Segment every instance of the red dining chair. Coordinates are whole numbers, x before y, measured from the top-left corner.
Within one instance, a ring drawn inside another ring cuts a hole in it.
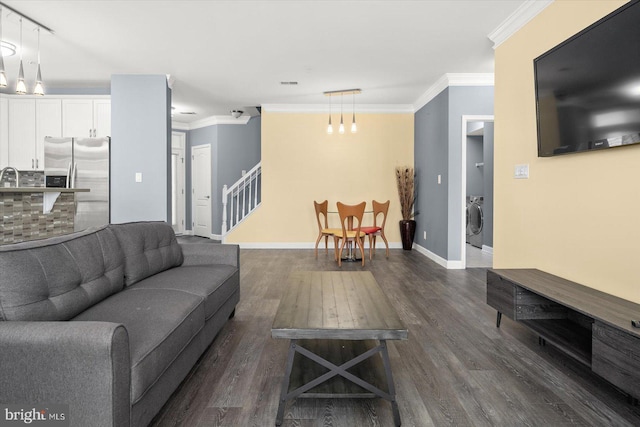
[[[370,261],[372,258],[372,252],[375,253],[376,237],[381,236],[386,246],[386,257],[389,257],[389,247],[388,242],[384,233],[384,229],[390,202],[389,200],[383,203],[372,200],[373,210],[373,226],[365,226],[361,227],[361,231],[365,233],[368,237],[369,245],[369,253]],[[382,221],[380,226],[378,226],[378,215],[382,214]]]

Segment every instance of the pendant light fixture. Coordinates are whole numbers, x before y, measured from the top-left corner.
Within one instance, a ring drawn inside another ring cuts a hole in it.
[[[331,113],[332,111],[332,101],[330,97],[340,95],[341,97],[340,120],[339,130],[338,128],[339,135],[345,133],[344,121],[343,116],[343,101],[344,95],[349,95],[350,93],[353,97],[352,101],[353,103],[353,113],[351,129],[351,133],[357,133],[357,127],[355,117],[355,95],[361,93],[361,89],[348,89],[350,90],[345,90],[327,91],[323,92],[324,95],[329,97],[330,106],[329,121],[327,129],[327,134],[332,134],[333,132]]]
[[[327,134],[331,135],[333,132],[333,130],[331,118],[331,96],[330,99],[330,107],[329,120],[327,130]]]
[[[19,70],[17,82],[16,87],[16,93],[22,95],[26,94],[26,86],[24,80],[24,74],[22,56],[22,22],[23,20],[21,16],[20,21],[20,57]]]
[[[2,49],[0,46],[0,88],[3,88],[7,86],[7,80],[5,72],[4,63],[3,58]],[[2,7],[0,4],[0,43],[2,43]]]
[[[33,94],[35,95],[42,96],[44,95],[44,91],[41,74],[40,61],[40,27],[37,28],[38,38],[38,48],[37,55],[38,65],[36,79],[36,83],[35,85]]]
[[[26,15],[1,2],[0,3],[0,52],[4,51],[5,56],[12,56],[16,51],[16,46],[12,44],[2,40],[2,28],[3,14],[4,10],[8,10],[12,14],[19,16],[20,34],[20,42],[19,46],[20,54],[20,58],[18,74],[16,84],[16,93],[22,95],[27,93],[24,75],[23,58],[23,20],[27,20],[36,27],[38,40],[37,58],[38,66],[35,85],[33,95],[44,95],[44,88],[41,74],[40,45],[40,35],[41,29],[53,34],[53,30],[32,19]],[[2,53],[0,53],[0,88],[8,86],[8,82],[4,66],[4,62]]]
[[[357,132],[357,128],[355,116],[355,93],[356,92],[352,93],[353,107],[353,114],[351,128],[351,133],[355,133]]]
[[[344,134],[345,131],[343,121],[343,94],[341,94],[341,115],[339,129],[339,134]]]

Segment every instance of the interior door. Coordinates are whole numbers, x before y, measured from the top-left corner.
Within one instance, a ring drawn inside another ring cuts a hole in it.
[[[192,219],[193,235],[211,238],[211,147],[209,144],[192,147]]]

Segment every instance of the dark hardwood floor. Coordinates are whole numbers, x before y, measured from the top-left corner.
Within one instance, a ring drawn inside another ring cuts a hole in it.
[[[560,353],[551,346],[539,347],[537,335],[504,316],[500,330],[495,327],[496,312],[485,303],[485,269],[446,270],[414,251],[404,251],[397,249],[386,259],[382,250],[364,268],[371,271],[409,329],[409,341],[388,341],[403,426],[554,426],[573,425],[596,426],[640,426],[640,407],[629,404],[625,396],[585,367]],[[270,328],[289,272],[299,270],[338,270],[331,254],[314,259],[313,250],[241,250],[241,300],[234,317],[224,328],[187,379],[154,420],[153,426],[274,426],[288,342],[270,337]],[[383,400],[299,399],[287,407],[283,426],[393,426],[390,404]],[[342,271],[361,270],[360,263],[343,263]]]

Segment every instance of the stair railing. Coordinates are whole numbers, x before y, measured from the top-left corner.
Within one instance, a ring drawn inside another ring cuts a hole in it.
[[[222,191],[222,202],[223,206],[221,231],[223,236],[234,228],[261,204],[261,163],[259,163],[245,174],[234,184],[229,188],[224,184]]]

